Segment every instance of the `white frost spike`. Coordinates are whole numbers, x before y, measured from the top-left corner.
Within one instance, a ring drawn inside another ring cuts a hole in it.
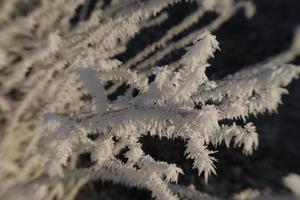
[[[172,72],[166,67],[161,69],[159,69],[157,74],[156,72],[156,74],[155,82],[156,86],[160,89],[164,89],[162,88],[166,87],[167,83],[171,81],[170,80],[172,77]]]
[[[183,174],[183,170],[180,168],[176,167],[176,165],[174,164],[173,164],[169,165],[169,166],[165,172],[166,178],[165,178],[167,182],[176,182],[177,184],[178,176],[179,174]]]
[[[193,46],[186,48],[187,52],[183,57],[180,62],[182,67],[177,74],[180,78],[177,84],[181,86],[177,90],[176,95],[174,98],[174,102],[181,103],[188,102],[192,94],[197,91],[197,88],[204,83],[208,81],[206,74],[205,76],[205,71],[208,66],[207,61],[210,57],[213,57],[213,53],[219,48],[218,43],[215,36],[211,35],[210,31],[206,31],[199,35],[194,42]]]
[[[211,173],[216,174],[214,162],[218,160],[210,155],[216,152],[208,150],[204,144],[204,140],[202,139],[195,138],[191,138],[188,143],[187,146],[187,150],[186,148],[185,154],[187,154],[187,158],[195,159],[194,160],[193,168],[197,168],[200,176],[203,172],[204,174],[204,178],[206,183],[208,180],[208,176],[212,175],[211,174]]]
[[[143,150],[141,149],[141,145],[140,145],[134,144],[136,145],[132,145],[130,148],[130,150],[125,153],[125,157],[127,158],[129,162],[137,162],[144,154]]]
[[[249,155],[253,153],[253,149],[256,149],[258,145],[258,134],[257,136],[255,125],[254,127],[253,123],[248,123],[244,126],[245,130],[244,132],[237,135],[234,141],[235,145],[239,147],[243,145],[243,153],[247,155]]]
[[[80,77],[81,80],[87,89],[90,95],[93,97],[95,105],[95,111],[101,113],[105,112],[106,108],[107,98],[105,94],[105,91],[101,83],[97,77],[96,74],[97,72],[91,69],[85,62],[81,60],[76,60],[72,67],[73,68],[79,73]]]
[[[219,49],[219,45],[216,39],[216,36],[212,35],[209,31],[205,31],[205,32],[197,37],[192,46],[186,48],[187,52],[183,59],[185,63],[192,66],[193,65],[204,65],[206,64],[208,59],[212,57],[213,57],[213,53],[218,49]]]

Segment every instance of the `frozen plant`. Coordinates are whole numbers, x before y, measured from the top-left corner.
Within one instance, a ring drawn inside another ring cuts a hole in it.
[[[208,60],[219,47],[216,39],[209,31],[205,31],[197,37],[192,46],[188,47],[185,54],[176,64],[158,67],[153,72],[156,78],[136,97],[119,96],[116,101],[108,101],[103,87],[97,77],[97,73],[80,58],[73,63],[70,70],[77,75],[93,99],[93,105],[90,111],[72,116],[53,114],[47,114],[44,119],[48,138],[44,140],[49,144],[49,138],[54,138],[47,150],[48,158],[44,164],[51,176],[64,176],[63,168],[68,166],[70,157],[75,153],[90,153],[93,163],[88,170],[95,177],[131,186],[143,187],[151,191],[153,196],[158,199],[178,199],[176,195],[172,194],[168,186],[169,182],[177,182],[178,176],[184,172],[174,164],[155,160],[143,151],[140,139],[143,135],[147,135],[163,137],[170,139],[179,138],[186,142],[186,157],[194,160],[194,168],[198,169],[199,175],[203,174],[206,182],[210,174],[216,174],[215,165],[214,151],[208,148],[209,143],[217,147],[223,140],[228,148],[232,144],[243,148],[243,152],[249,156],[258,146],[258,138],[255,127],[251,122],[241,125],[235,124],[234,119],[241,119],[246,122],[248,116],[266,112],[274,112],[279,104],[281,95],[288,92],[281,86],[286,86],[292,79],[297,77],[300,71],[295,65],[266,65],[243,70],[218,82],[209,81],[205,73],[206,68],[210,66]],[[122,149],[127,149],[125,155],[127,161],[122,161],[117,158]],[[224,119],[229,119],[232,123],[223,124]],[[97,135],[95,140],[90,139],[89,135]]]
[[[173,163],[160,162],[145,154],[140,139],[144,135],[156,135],[170,139],[179,138],[186,142],[186,157],[194,160],[194,165],[207,181],[210,174],[215,174],[216,161],[214,157],[214,149],[207,149],[208,144],[219,145],[223,140],[228,147],[232,144],[241,147],[246,155],[251,154],[258,144],[257,136],[254,125],[246,122],[249,115],[275,111],[282,95],[288,92],[281,87],[287,85],[300,72],[296,66],[280,64],[288,63],[299,55],[299,31],[296,31],[290,48],[276,55],[263,62],[218,81],[209,81],[205,74],[205,69],[209,66],[207,61],[218,48],[218,43],[210,33],[215,31],[241,11],[249,18],[255,14],[255,8],[250,1],[216,0],[115,0],[108,1],[97,0],[9,0],[0,2],[0,173],[0,199],[67,200],[74,199],[83,185],[94,179],[109,180],[127,185],[147,188],[159,199],[171,199],[177,197],[171,193],[181,195],[179,191],[186,191],[179,185],[175,185],[178,175],[184,172]],[[197,8],[178,23],[174,24],[154,42],[145,44],[144,48],[135,55],[122,61],[117,59],[120,54],[131,51],[128,45],[129,41],[146,28],[160,26],[171,17],[169,12],[173,5],[183,2],[194,3]],[[166,66],[156,67],[156,63],[174,51],[191,45],[195,39],[194,44],[187,48],[186,54],[179,60]],[[203,18],[209,12],[214,12],[216,17],[200,28],[191,32],[187,31]],[[89,154],[92,161],[85,169],[78,166],[81,153]],[[124,95],[118,94],[118,88],[123,85],[129,86]],[[126,162],[117,159],[125,149]],[[246,125],[237,125],[235,119],[242,119]],[[110,97],[117,92],[118,98],[112,102]],[[132,91],[138,91],[138,95],[133,98]],[[149,76],[155,76],[154,81],[150,81]],[[224,124],[224,119],[230,119],[228,123]],[[174,182],[171,188],[169,182]]]

